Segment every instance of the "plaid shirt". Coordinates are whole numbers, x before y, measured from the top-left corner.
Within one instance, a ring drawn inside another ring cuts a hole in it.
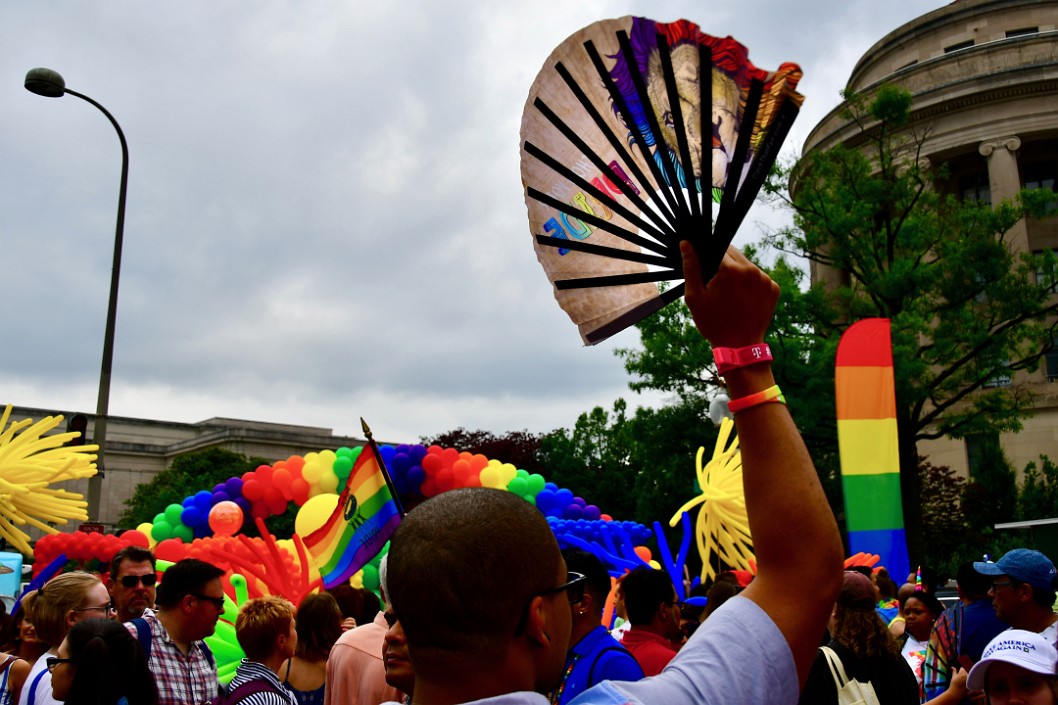
[[[216,666],[205,654],[201,646],[202,642],[193,642],[187,655],[170,639],[165,628],[151,609],[146,609],[142,616],[151,629],[152,639],[149,667],[158,689],[158,705],[202,705],[213,700],[218,694],[218,682]],[[134,637],[138,637],[135,625],[127,622],[126,627]]]

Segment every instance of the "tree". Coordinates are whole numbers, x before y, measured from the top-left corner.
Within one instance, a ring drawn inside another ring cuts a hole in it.
[[[1052,336],[1058,303],[1035,279],[1038,269],[1054,273],[1054,257],[1012,252],[1006,234],[1025,215],[1041,215],[1053,193],[1022,192],[1016,201],[998,206],[960,200],[932,186],[947,175],[944,165],[929,165],[920,158],[928,134],[909,125],[911,95],[902,89],[883,85],[870,100],[847,94],[848,116],[859,125],[862,146],[812,151],[793,167],[778,169],[765,192],[784,201],[793,210],[793,225],[772,233],[767,244],[840,272],[843,281],[815,284],[805,302],[803,322],[831,347],[851,323],[869,316],[891,319],[901,468],[917,468],[917,443],[921,440],[1020,430],[1022,418],[1032,412],[1033,396],[1015,376],[1018,372],[1035,370]],[[901,489],[911,562],[919,562],[924,547],[919,473],[901,473]],[[819,374],[826,369],[822,360],[811,364]],[[1012,378],[1014,383],[1004,387],[996,382]]]
[[[1058,466],[1045,455],[1041,455],[1039,467],[1035,462],[1028,463],[1024,469],[1022,482],[1018,494],[1018,504],[1017,519],[1023,521],[1050,518],[1058,515]]]
[[[541,435],[531,433],[526,430],[508,432],[498,436],[485,430],[470,430],[460,427],[431,437],[424,437],[420,439],[424,446],[438,445],[472,453],[480,453],[488,458],[511,464],[530,473],[541,472],[538,457],[538,452],[541,441]]]

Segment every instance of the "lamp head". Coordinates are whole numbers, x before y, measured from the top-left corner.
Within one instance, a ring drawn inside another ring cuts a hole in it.
[[[45,68],[34,68],[27,72],[24,85],[27,90],[42,96],[55,98],[64,96],[65,91],[65,83],[63,77],[55,71]]]

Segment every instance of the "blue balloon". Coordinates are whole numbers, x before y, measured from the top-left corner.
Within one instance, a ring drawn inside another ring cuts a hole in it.
[[[181,514],[181,521],[185,526],[192,527],[200,524],[202,519],[201,513],[199,511],[196,507],[188,507],[190,508],[185,508]]]

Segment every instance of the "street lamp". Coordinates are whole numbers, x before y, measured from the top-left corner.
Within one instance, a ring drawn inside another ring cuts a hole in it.
[[[26,89],[41,96],[56,98],[69,94],[85,100],[100,110],[112,124],[117,132],[122,150],[122,166],[114,246],[112,272],[97,404],[92,441],[98,446],[97,461],[98,473],[89,479],[87,512],[90,521],[98,521],[102,484],[105,467],[106,428],[108,411],[116,315],[126,200],[128,168],[128,151],[125,137],[117,121],[104,107],[89,97],[67,88],[60,73],[44,68],[34,68],[27,73],[24,84]]]

